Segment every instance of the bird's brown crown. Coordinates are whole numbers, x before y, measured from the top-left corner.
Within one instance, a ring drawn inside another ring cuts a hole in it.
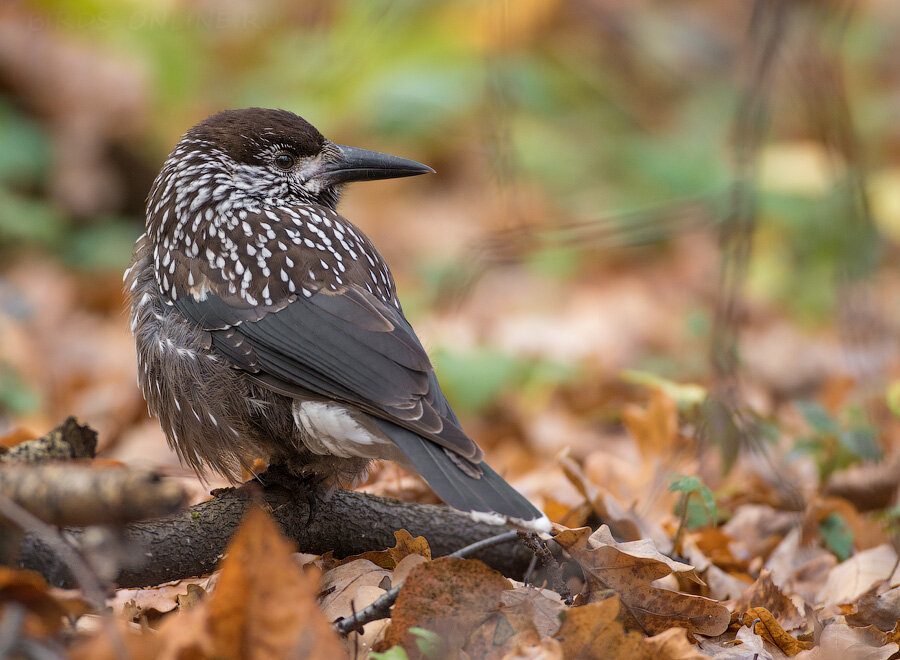
[[[266,152],[266,146],[277,146],[290,150],[296,157],[314,156],[322,151],[327,141],[317,129],[301,117],[287,110],[252,107],[244,109],[230,109],[219,112],[202,121],[187,132],[184,138],[206,141],[220,149],[236,162],[257,165],[263,165],[261,155]]]

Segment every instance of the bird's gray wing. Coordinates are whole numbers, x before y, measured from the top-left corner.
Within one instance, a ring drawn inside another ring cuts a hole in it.
[[[296,389],[346,402],[431,440],[475,462],[482,460],[482,452],[463,431],[439,387],[427,354],[411,327],[399,310],[359,286],[346,286],[336,291],[321,290],[308,297],[300,295],[268,311],[248,310],[210,292],[200,300],[190,295],[180,296],[173,303],[185,317],[209,331],[214,345],[238,367],[247,370],[261,382],[277,390],[290,393]]]

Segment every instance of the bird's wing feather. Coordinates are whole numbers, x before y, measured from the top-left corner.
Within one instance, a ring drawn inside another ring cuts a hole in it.
[[[468,512],[476,518],[486,522],[501,523],[502,519],[517,526],[541,532],[550,532],[550,523],[546,516],[542,513],[484,462],[461,469],[460,462],[466,463],[465,459],[451,457],[445,449],[387,421],[377,419],[376,424],[389,436],[439,496],[450,506]],[[471,477],[470,470],[477,470],[478,477]]]
[[[312,393],[344,401],[423,436],[472,460],[481,461],[481,450],[462,431],[439,387],[428,357],[413,330],[400,311],[358,286],[346,286],[337,291],[320,291],[308,297],[300,296],[263,314],[256,320],[247,320],[244,309],[234,307],[214,293],[208,293],[202,301],[189,296],[180,296],[173,302],[185,317],[210,330],[213,344],[238,366],[260,376],[259,380],[285,392],[295,386]]]

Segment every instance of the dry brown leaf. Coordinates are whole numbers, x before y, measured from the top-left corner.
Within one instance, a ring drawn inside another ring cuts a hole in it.
[[[132,619],[142,614],[147,615],[152,619],[173,611],[179,604],[179,598],[186,598],[191,592],[191,587],[198,589],[205,595],[205,590],[198,584],[208,582],[205,578],[181,580],[166,583],[152,587],[116,590],[115,597],[106,601],[115,613],[127,613]]]
[[[696,571],[702,574],[707,587],[701,590],[701,594],[720,601],[738,597],[753,583],[753,579],[741,572],[736,576],[728,573],[712,562],[698,544],[699,534],[687,534],[682,545],[682,550],[689,563],[694,566]],[[723,556],[723,551],[718,549],[719,556]],[[736,562],[727,562],[733,565]]]
[[[545,589],[538,589],[531,587],[517,587],[512,590],[502,592],[501,600],[504,604],[511,605],[526,601],[530,602],[534,610],[533,617],[535,626],[541,638],[552,636],[558,631],[561,623],[561,615],[566,609],[559,595],[555,592]]]
[[[823,630],[818,646],[795,656],[795,660],[851,660],[886,660],[900,649],[896,642],[891,642],[881,645],[876,643],[860,629],[854,629],[842,623],[832,623]]]
[[[352,614],[351,603],[358,588],[366,586],[380,586],[390,588],[390,571],[384,569],[365,559],[359,559],[348,563],[344,563],[323,574],[320,590],[320,605],[329,621]]]
[[[132,660],[160,660],[162,651],[162,642],[156,632],[148,628],[142,628],[134,624],[118,621],[116,625],[118,639],[113,640],[110,632],[101,628],[99,632],[92,636],[78,641],[69,651],[69,660],[118,660],[124,656]],[[185,660],[192,658],[198,660],[203,656],[194,656],[187,655],[182,656]],[[121,652],[123,646],[127,653],[127,657]]]
[[[738,614],[749,611],[755,608],[763,608],[774,617],[785,630],[793,630],[801,627],[806,623],[806,619],[799,611],[795,605],[772,581],[771,572],[764,570],[756,582],[747,589],[735,602],[733,611]]]
[[[620,570],[626,568],[630,571],[633,578],[648,582],[676,573],[698,584],[702,584],[692,566],[674,560],[660,552],[650,540],[643,540],[624,542],[616,541],[607,525],[601,525],[594,533],[588,527],[571,530],[562,530],[554,539],[569,551],[587,551],[594,557],[604,560],[603,568],[610,570]]]
[[[772,581],[785,592],[811,603],[816,602],[818,593],[824,584],[829,573],[838,562],[837,558],[830,552],[818,545],[800,546],[800,527],[794,527],[771,553],[764,567],[771,572]]]
[[[826,582],[817,595],[817,602],[823,604],[837,604],[853,602],[878,582],[891,578],[897,566],[897,554],[890,545],[884,545],[860,552],[834,567],[828,575]]]
[[[736,598],[741,594],[750,586],[750,582],[725,572],[714,565],[710,565],[703,574],[703,576],[708,586],[708,596],[715,600],[721,601]]]
[[[634,439],[645,459],[660,456],[671,452],[673,447],[677,446],[679,440],[677,407],[674,401],[659,389],[653,389],[650,400],[646,408],[631,404],[624,406],[622,412],[622,419],[627,429]]]
[[[834,472],[822,489],[825,495],[838,496],[850,502],[861,512],[887,508],[894,500],[900,481],[900,453],[895,452],[876,463],[858,464],[844,470]]]
[[[176,597],[179,609],[183,611],[189,611],[195,609],[205,599],[207,592],[198,584],[188,583],[185,594],[178,594]]]
[[[638,540],[646,537],[650,534],[643,533],[640,524],[635,515],[629,515],[621,504],[609,493],[589,480],[580,465],[567,455],[563,455],[558,458],[559,464],[568,480],[585,499],[598,517],[606,522],[617,537],[629,540]],[[661,533],[661,538],[667,538],[665,534]]]
[[[736,558],[731,551],[731,546],[734,542],[733,538],[719,527],[707,527],[687,535],[687,540],[691,541],[716,565],[726,571],[745,571],[747,567],[747,562]]]
[[[390,572],[365,559],[358,559],[348,563],[344,563],[326,572],[323,576],[320,591],[321,595],[319,604],[327,620],[332,621],[349,616],[364,609],[391,586]],[[355,631],[350,633],[343,641],[345,648],[351,653],[356,647],[367,651],[388,622],[380,620],[365,625],[362,635]],[[420,560],[425,561],[422,557],[416,555]]]
[[[534,646],[540,644],[540,636],[534,623],[534,609],[531,602],[526,600],[512,605],[500,603],[494,613],[489,617],[470,634],[463,650],[472,658],[493,658],[505,656],[521,645],[529,645]]]
[[[654,587],[649,583],[672,573],[702,584],[691,566],[673,560],[658,552],[650,541],[618,543],[612,537],[605,524],[592,534],[589,528],[561,531],[554,539],[580,563],[586,574],[589,586],[593,592],[604,589],[615,589],[622,602],[647,633],[655,634],[674,626],[682,626],[693,632],[709,635],[719,635],[727,628],[730,616],[728,610],[710,599]]]
[[[722,526],[722,531],[735,540],[729,547],[739,560],[749,560],[759,557],[767,557],[780,542],[799,522],[799,516],[794,513],[774,510],[771,506],[759,504],[746,504],[737,508],[730,520]]]
[[[784,653],[790,656],[796,655],[802,651],[812,648],[812,642],[799,641],[786,632],[780,623],[766,607],[753,607],[743,613],[739,618],[745,625],[753,625],[754,632],[777,647]]]
[[[0,566],[0,613],[6,604],[13,603],[20,605],[26,610],[25,629],[26,634],[31,637],[42,637],[54,635],[62,626],[64,616],[70,613],[69,608],[52,595],[44,578],[36,572],[28,570],[17,570],[4,566]]]
[[[343,655],[340,642],[316,604],[317,580],[313,572],[302,573],[293,561],[291,544],[283,538],[271,517],[255,506],[249,512],[229,546],[226,557],[222,562],[219,582],[208,604],[208,626],[216,653],[222,657],[258,658],[296,655],[299,648],[304,648],[306,658],[330,659]]]
[[[380,619],[365,624],[362,633],[358,631],[353,631],[343,638],[342,642],[349,655],[365,657],[375,644],[382,636],[384,630],[389,624],[389,619]],[[353,598],[353,605],[357,613],[369,606],[387,592],[382,588],[370,586],[361,586],[356,591]],[[334,619],[326,613],[330,621]]]
[[[397,565],[392,574],[392,586],[396,586],[404,582],[412,570],[417,566],[428,561],[424,556],[412,554],[402,559]]]
[[[618,660],[650,658],[650,650],[643,645],[644,638],[639,632],[626,632],[621,622],[617,620],[620,609],[619,599],[614,596],[603,601],[569,609],[557,634],[553,637],[562,644],[564,657],[568,659],[601,659]]]
[[[409,630],[414,627],[427,629],[440,636],[445,649],[458,649],[463,647],[471,632],[497,611],[501,593],[512,588],[509,580],[479,561],[471,559],[465,560],[445,557],[419,565],[412,570],[406,580],[393,609],[390,623],[381,642],[376,646],[376,650],[383,651],[397,645],[403,646],[411,660],[422,656],[415,637]]]
[[[704,654],[693,644],[688,639],[687,632],[684,628],[674,627],[662,632],[655,636],[644,639],[644,646],[654,660],[702,660],[708,657]]]
[[[742,627],[735,636],[735,642],[740,643],[730,648],[731,654],[726,653],[722,656],[714,654],[716,658],[722,657],[737,660],[785,660],[789,657],[775,646],[766,644],[764,638],[749,627]]]
[[[591,511],[591,507],[586,503],[582,503],[574,505],[567,504],[546,494],[543,499],[542,509],[551,521],[567,527],[577,527],[584,526]]]
[[[536,644],[527,644],[521,643],[511,650],[510,652],[503,656],[501,660],[564,660],[562,645],[556,639],[543,639]]]
[[[0,435],[0,448],[8,449],[22,442],[34,439],[40,436],[22,427],[16,427],[6,433]]]
[[[846,615],[845,619],[848,624],[855,627],[861,627],[873,625],[884,632],[890,632],[896,628],[900,619],[900,587],[895,587],[878,596],[867,594],[862,596],[856,604],[856,612]]]
[[[216,588],[208,598],[196,609],[168,617],[159,630],[163,646],[159,658],[238,658],[245,659],[285,657],[330,660],[346,656],[338,638],[317,605],[318,578],[314,571],[304,573],[297,566],[292,556],[293,548],[281,535],[274,522],[262,509],[254,506],[249,511],[228,547]]]
[[[413,537],[405,528],[394,532],[396,543],[394,547],[381,551],[372,551],[345,558],[342,563],[362,559],[367,560],[385,569],[394,569],[400,561],[407,556],[413,554],[422,555],[426,560],[431,560],[431,551],[427,540],[423,537]]]

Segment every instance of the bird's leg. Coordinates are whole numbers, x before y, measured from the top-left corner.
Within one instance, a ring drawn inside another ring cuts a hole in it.
[[[291,471],[285,464],[276,463],[269,466],[266,471],[257,476],[257,480],[261,483],[264,488],[279,487],[294,493],[302,489],[306,498],[308,510],[306,523],[307,527],[313,520],[318,508],[319,496],[330,491],[328,478],[320,474],[314,473],[303,473],[297,474]]]

